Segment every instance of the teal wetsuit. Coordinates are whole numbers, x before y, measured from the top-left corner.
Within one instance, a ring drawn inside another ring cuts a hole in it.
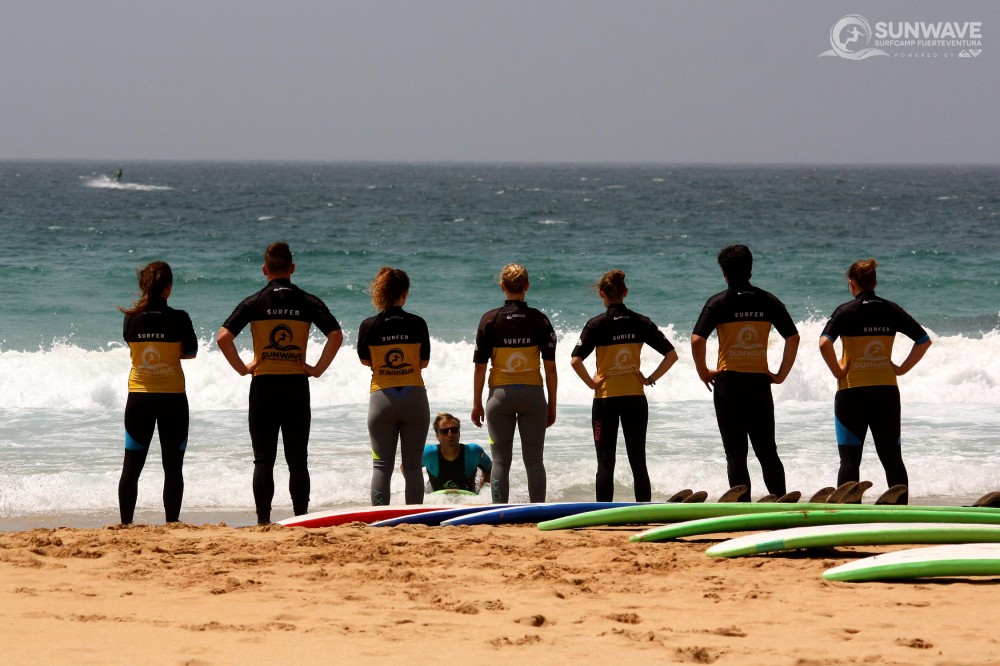
[[[458,489],[476,492],[475,478],[477,469],[482,469],[485,475],[492,471],[492,460],[478,444],[460,444],[460,452],[458,457],[452,461],[447,460],[441,453],[439,444],[428,444],[424,446],[422,461],[423,467],[427,469],[431,486],[434,491],[450,489]]]

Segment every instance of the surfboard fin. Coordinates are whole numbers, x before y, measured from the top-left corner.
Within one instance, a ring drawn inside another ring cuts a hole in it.
[[[829,503],[841,503],[843,496],[855,486],[859,482],[851,481],[847,481],[840,485],[831,493],[826,501]]]
[[[825,487],[814,493],[808,502],[813,503],[828,503],[830,495],[836,490],[832,487]]]
[[[762,497],[757,500],[758,503],[772,503],[777,502],[778,496],[774,494],[769,494]]]
[[[673,495],[666,501],[669,503],[679,503],[692,495],[693,491],[690,489],[684,489],[677,492]]]
[[[862,501],[862,497],[867,490],[872,487],[873,483],[869,481],[860,481],[848,490],[840,499],[840,503],[845,504],[860,504]]]
[[[994,491],[985,494],[974,502],[972,506],[977,507],[989,507],[1000,508],[1000,491]]]
[[[698,491],[693,493],[689,496],[682,500],[682,503],[701,503],[705,502],[708,496],[707,491]]]
[[[777,498],[776,501],[778,503],[797,503],[801,497],[801,491],[791,491]]]
[[[879,496],[875,502],[876,505],[904,505],[908,503],[908,488],[906,485],[898,484],[891,487]]]
[[[722,494],[717,501],[720,503],[728,503],[744,501],[749,501],[749,495],[748,497],[749,488],[744,485],[738,485],[731,488]]]

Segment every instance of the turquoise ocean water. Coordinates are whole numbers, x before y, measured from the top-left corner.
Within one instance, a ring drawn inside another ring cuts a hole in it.
[[[238,300],[263,286],[260,252],[272,240],[287,240],[296,254],[295,282],[324,299],[347,332],[346,345],[326,375],[312,384],[313,424],[310,452],[314,510],[367,502],[370,459],[365,422],[369,376],[352,349],[358,324],[372,313],[366,287],[379,265],[405,268],[413,281],[407,308],[428,320],[434,347],[426,376],[431,408],[461,415],[465,440],[485,443],[485,434],[470,425],[473,338],[480,314],[502,301],[495,277],[507,261],[526,263],[533,281],[527,301],[550,315],[559,333],[560,413],[546,443],[550,501],[592,499],[595,464],[589,425],[590,393],[569,369],[569,353],[584,322],[603,308],[591,285],[609,267],[627,271],[631,307],[652,317],[679,349],[680,361],[648,394],[652,406],[648,456],[656,501],[685,486],[718,494],[728,485],[710,395],[695,376],[687,338],[706,298],[725,287],[714,257],[722,245],[743,242],[755,251],[754,283],[782,297],[803,335],[799,358],[786,384],[775,388],[778,439],[790,486],[808,492],[835,482],[837,461],[832,419],[833,383],[815,348],[824,321],[836,306],[850,298],[842,273],[854,259],[878,258],[881,295],[905,306],[932,334],[934,345],[921,365],[902,380],[904,445],[915,501],[956,502],[1000,487],[1000,168],[744,167],[158,163],[126,163],[121,183],[109,177],[118,164],[0,163],[0,436],[0,529],[57,524],[92,525],[116,522],[128,361],[117,305],[128,305],[135,294],[135,268],[158,258],[170,262],[176,275],[171,305],[189,311],[202,341],[199,357],[185,364],[192,415],[183,519],[252,523],[251,457],[246,425],[247,380],[234,374],[210,341]],[[158,447],[155,443],[140,484],[138,520],[161,521]],[[631,477],[621,450],[615,499],[631,499]],[[278,463],[275,518],[289,514],[285,474]],[[861,470],[875,482],[872,496],[886,486],[872,449]],[[515,455],[511,499],[525,500],[524,474]],[[401,502],[402,478],[396,477],[392,501]],[[896,345],[897,362],[910,347],[905,338]],[[755,496],[765,492],[753,462]],[[249,349],[249,331],[237,340]],[[781,351],[772,345],[773,367]],[[644,367],[657,361],[647,352]]]

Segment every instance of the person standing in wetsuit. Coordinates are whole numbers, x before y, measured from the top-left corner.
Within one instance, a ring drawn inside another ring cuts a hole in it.
[[[636,502],[651,501],[651,487],[646,464],[646,436],[648,421],[648,404],[644,391],[644,386],[651,386],[668,371],[678,358],[673,346],[650,319],[625,307],[623,301],[628,293],[623,270],[613,270],[606,272],[595,286],[607,310],[588,321],[572,354],[571,364],[582,381],[594,391],[592,410],[592,425],[598,464],[595,484],[597,502],[613,501],[617,436],[620,423],[624,435],[627,455],[633,475]],[[640,369],[640,352],[645,343],[664,356],[661,362],[647,378]],[[597,371],[591,378],[583,362],[596,348],[597,354]]]
[[[931,344],[928,334],[902,307],[875,294],[877,260],[872,259],[855,261],[847,270],[848,287],[854,299],[837,307],[823,331],[819,343],[821,355],[839,384],[835,399],[835,425],[840,461],[838,485],[848,481],[859,481],[863,446],[867,431],[871,430],[877,454],[884,468],[888,485],[908,485],[908,476],[901,454],[901,409],[897,378],[909,372],[923,357]],[[897,333],[902,333],[915,341],[903,363],[897,365],[892,362],[892,347]],[[842,357],[837,359],[834,344],[838,337],[842,337]],[[904,495],[898,502],[905,504],[908,498]]]
[[[289,488],[295,516],[308,512],[310,485],[307,458],[311,414],[308,378],[321,376],[333,361],[343,341],[340,325],[322,301],[291,283],[290,278],[295,269],[288,243],[278,242],[270,244],[265,251],[262,272],[269,282],[265,288],[243,300],[224,323],[217,334],[217,344],[232,368],[242,376],[252,374],[249,398],[249,427],[254,455],[253,488],[258,524],[269,524],[274,490],[273,469],[277,453],[277,441],[280,430],[289,472]],[[306,351],[310,327],[313,323],[327,338],[318,361],[314,366],[306,363]],[[250,324],[255,358],[248,364],[243,362],[235,345],[235,337]]]
[[[184,488],[182,468],[188,438],[189,410],[180,360],[194,358],[197,353],[197,341],[190,318],[186,312],[168,307],[167,300],[172,291],[173,277],[170,265],[156,260],[137,272],[140,296],[130,309],[119,308],[124,315],[123,336],[129,347],[132,364],[128,385],[129,391],[124,414],[125,444],[123,467],[118,489],[121,523],[127,525],[133,522],[139,479],[155,429],[158,429],[164,473],[163,503],[167,522],[178,522]]]
[[[731,245],[720,251],[717,259],[729,288],[709,298],[694,328],[691,339],[693,358],[699,377],[710,391],[714,388],[714,402],[718,424],[727,460],[728,481],[731,487],[743,485],[747,488],[738,501],[749,501],[751,484],[747,462],[748,438],[759,463],[768,492],[780,497],[786,493],[785,472],[776,448],[774,410],[771,385],[783,383],[792,368],[799,344],[799,336],[795,325],[782,302],[772,294],[750,284],[752,269],[752,253],[745,245]],[[769,372],[767,355],[768,338],[772,324],[785,341],[778,373]],[[707,340],[715,329],[719,334],[718,364],[715,370],[708,369],[706,361]]]
[[[482,487],[489,483],[492,467],[492,460],[478,444],[472,443],[464,444],[460,442],[460,421],[450,413],[439,413],[432,424],[438,444],[427,444],[423,451],[423,467],[427,470],[431,489],[435,491],[444,490],[463,490],[478,493]],[[482,471],[481,477],[477,480],[477,469]]]
[[[527,476],[529,502],[545,502],[546,479],[543,457],[545,430],[556,421],[557,372],[555,362],[556,335],[547,317],[538,310],[527,306],[524,296],[530,285],[527,269],[521,264],[508,264],[501,273],[500,285],[505,297],[505,304],[486,313],[482,316],[476,336],[473,407],[470,418],[476,427],[481,427],[485,416],[490,439],[493,468],[491,479],[492,502],[507,503],[509,495],[509,472],[512,460],[514,430],[518,429]],[[488,399],[484,409],[482,394],[487,382],[487,363],[491,363]],[[542,367],[546,375],[543,389]]]
[[[408,275],[402,270],[383,266],[377,273],[370,286],[372,303],[380,313],[363,321],[359,328],[357,350],[361,363],[372,370],[367,424],[370,438],[373,466],[370,494],[372,506],[389,505],[390,485],[398,442],[400,446],[406,504],[421,504],[423,500],[423,477],[421,469],[421,458],[430,420],[428,400],[421,372],[429,364],[430,340],[427,325],[423,319],[402,309],[407,299],[410,285]]]

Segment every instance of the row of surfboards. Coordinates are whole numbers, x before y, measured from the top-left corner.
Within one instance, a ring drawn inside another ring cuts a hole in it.
[[[574,529],[625,525],[650,526],[629,538],[635,542],[658,542],[686,537],[741,532],[759,532],[713,545],[706,554],[715,557],[734,557],[802,549],[885,544],[947,544],[936,547],[892,552],[850,562],[824,572],[824,579],[854,581],[935,576],[1000,576],[1000,507],[1000,492],[986,494],[971,507],[844,503],[826,501],[789,504],[793,499],[752,503],[725,501],[708,503],[677,498],[668,503],[602,502],[574,502],[531,504],[411,505],[350,508],[304,515],[282,521],[285,526],[326,527],[361,521],[376,527],[409,524],[432,525],[500,525],[536,523],[540,530]],[[839,498],[860,501],[857,486],[854,495],[841,492]],[[860,494],[872,484],[860,482]],[[739,494],[736,487],[721,499]]]

